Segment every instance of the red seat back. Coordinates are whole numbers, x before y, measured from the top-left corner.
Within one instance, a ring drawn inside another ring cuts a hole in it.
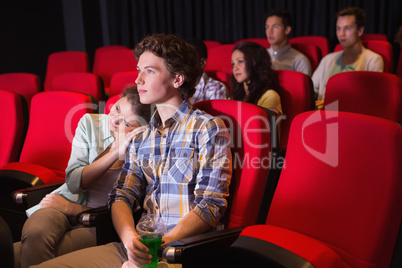
[[[303,54],[309,59],[312,69],[313,73],[314,72],[318,65],[321,59],[321,53],[319,48],[317,45],[308,43],[295,43],[290,45],[297,50]]]
[[[375,40],[384,41],[388,41],[388,39],[387,35],[378,33],[364,33],[361,37],[362,40]]]
[[[363,71],[347,72],[339,73],[330,77],[327,84],[324,103],[325,110],[336,110],[363,114],[380,117],[396,122],[401,122],[400,116],[401,106],[401,95],[400,80],[396,75],[387,73]]]
[[[94,63],[92,72],[102,78],[106,92],[109,92],[109,89],[112,76],[117,73],[121,72],[136,71],[137,62],[134,57],[133,49],[107,49],[103,50],[96,54],[96,58],[94,58]]]
[[[399,56],[398,65],[397,64],[396,74],[401,80],[402,78],[402,51]]]
[[[203,40],[203,41],[207,47],[207,50],[213,47],[222,45],[221,42],[213,40]]]
[[[57,76],[53,79],[51,86],[50,91],[69,91],[82,93],[87,94],[95,98],[95,100],[99,102],[99,101],[104,100],[105,96],[104,90],[102,82],[98,76],[91,73],[65,73]]]
[[[20,95],[14,92],[0,90],[0,106],[2,110],[2,114],[0,118],[0,167],[8,163],[18,161],[25,136],[28,122],[28,112],[26,100]]]
[[[269,48],[270,46],[270,44],[266,38],[247,38],[239,40],[234,43],[236,45],[241,42],[247,41],[252,42],[258,43],[259,44],[266,48]]]
[[[315,111],[303,113],[294,119],[291,127],[285,163],[272,203],[266,223],[310,237],[331,248],[351,267],[389,267],[402,215],[402,196],[399,191],[402,187],[402,127],[393,122],[379,118],[358,114],[342,112]],[[300,248],[299,253],[309,251],[308,247]]]
[[[227,73],[231,73],[232,71],[231,58],[233,49],[235,45],[233,44],[226,44],[224,45],[217,46],[210,49],[209,48],[207,62],[204,68],[205,71],[211,71],[209,70],[218,71],[222,71]]]
[[[60,52],[55,52],[50,54],[48,58],[46,71],[44,85],[44,90],[49,91],[51,87],[52,81],[56,76],[63,73],[72,72],[90,72],[89,63],[89,58],[86,52],[72,51],[62,51]]]
[[[59,176],[64,179],[66,169],[70,154],[73,139],[77,125],[81,117],[86,113],[94,113],[93,104],[92,100],[88,95],[76,92],[56,91],[39,93],[33,96],[30,114],[30,118],[27,135],[24,143],[20,158],[20,162],[25,162],[34,164],[45,167],[53,171]]]
[[[282,108],[283,112],[283,116],[280,121],[280,146],[282,149],[286,149],[288,141],[288,137],[291,124],[295,116],[306,111],[312,110],[313,106],[312,82],[310,77],[303,73],[289,70],[275,70],[276,74],[278,75],[280,87],[277,93],[280,95]]]
[[[42,91],[39,77],[37,75],[29,73],[7,73],[3,74],[0,74],[0,90],[4,90],[14,92],[19,94],[23,96],[27,102],[28,108],[29,110],[31,100],[34,95]]]
[[[214,116],[216,116],[224,120],[231,134],[231,141],[233,165],[233,175],[231,183],[230,195],[228,200],[229,206],[226,216],[226,227],[247,226],[256,223],[265,186],[269,169],[271,146],[271,134],[267,115],[261,107],[244,102],[232,100],[208,100],[196,103],[194,106]]]
[[[110,82],[109,94],[109,98],[113,97],[113,96],[121,94],[127,88],[131,86],[135,86],[136,85],[135,80],[136,80],[138,76],[138,72],[136,69],[135,71],[125,72],[120,72],[113,75]]]
[[[321,57],[323,57],[329,53],[330,51],[329,41],[327,37],[321,36],[297,36],[299,37],[294,37],[289,39],[289,43],[293,44],[304,43],[313,44],[319,47],[321,53]]]
[[[119,95],[114,95],[114,96],[109,98],[106,103],[105,106],[104,112],[105,114],[109,114],[112,107],[116,102],[117,102],[118,98],[119,100],[122,94],[117,94]]]

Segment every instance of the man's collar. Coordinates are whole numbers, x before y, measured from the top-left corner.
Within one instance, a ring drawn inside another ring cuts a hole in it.
[[[179,123],[180,124],[185,121],[192,107],[191,103],[190,103],[186,98],[174,113],[171,118],[170,118],[165,121],[165,125],[169,125],[175,122]],[[159,127],[162,124],[160,116],[158,112],[158,110],[156,110],[150,121],[150,126],[155,129]]]

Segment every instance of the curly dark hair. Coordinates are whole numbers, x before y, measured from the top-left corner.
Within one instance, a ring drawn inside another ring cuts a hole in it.
[[[279,81],[277,76],[272,67],[271,57],[265,48],[261,45],[254,42],[241,42],[234,47],[233,52],[237,50],[243,53],[248,75],[248,87],[249,95],[246,101],[250,103],[256,104],[260,98],[267,90],[272,89],[277,91],[279,87]],[[246,95],[243,83],[238,83],[232,74],[231,78],[231,82],[233,86],[233,100],[244,100]]]
[[[194,93],[198,77],[203,73],[199,63],[200,62],[199,57],[193,46],[189,44],[179,37],[171,34],[153,34],[146,37],[135,46],[134,54],[137,61],[144,52],[148,51],[159,57],[164,59],[168,71],[174,75],[179,74],[184,75],[185,78],[183,84],[178,88],[179,92],[184,99],[190,98]]]

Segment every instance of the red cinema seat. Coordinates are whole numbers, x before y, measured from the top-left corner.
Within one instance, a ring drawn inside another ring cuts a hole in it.
[[[113,75],[110,82],[109,94],[109,98],[113,97],[113,96],[121,94],[127,88],[132,86],[136,86],[135,82],[138,76],[138,71],[136,70],[134,71],[124,72],[120,72]]]
[[[137,71],[137,62],[134,57],[133,49],[119,49],[109,49],[103,50],[96,54],[94,61],[92,73],[98,75],[103,81],[106,94],[108,94],[110,86],[112,76],[120,72]]]
[[[42,91],[39,77],[37,75],[29,73],[7,73],[3,74],[0,74],[0,90],[10,91],[22,95],[25,99],[27,103],[29,110],[31,100],[34,95]]]
[[[314,44],[308,43],[291,43],[291,46],[306,56],[309,60],[312,68],[312,72],[314,72],[322,58],[320,50],[318,46]]]
[[[104,114],[105,112],[105,114],[109,114],[112,107],[120,98],[123,95],[121,94],[117,94],[119,95],[114,95],[114,96],[109,98],[106,103],[105,106]]]
[[[0,118],[0,167],[11,162],[17,162],[19,158],[23,142],[25,138],[28,122],[28,112],[27,103],[23,96],[13,92],[0,90],[0,106],[2,110],[2,115]]]
[[[362,40],[372,40],[387,41],[388,43],[388,39],[387,35],[378,33],[364,33],[361,37]]]
[[[379,72],[357,71],[345,72],[334,75],[328,80],[325,96],[324,105],[324,110],[334,110],[357,113],[380,117],[386,119],[396,122],[401,123],[400,113],[402,104],[401,101],[401,93],[402,91],[400,79],[394,74]]]
[[[43,92],[37,94],[33,97],[27,134],[23,146],[20,158],[18,162],[10,163],[0,168],[0,179],[1,183],[5,183],[14,190],[27,187],[61,181],[64,181],[65,171],[70,155],[72,139],[73,139],[78,122],[85,113],[93,113],[94,109],[94,105],[91,98],[85,94],[75,92],[57,91]]]
[[[259,44],[266,48],[269,48],[270,47],[270,43],[268,42],[267,38],[244,38],[246,39],[242,39],[235,42],[235,45],[239,44],[238,43],[246,41],[258,43]]]
[[[233,44],[227,44],[219,46],[213,47],[212,48],[208,50],[208,57],[207,62],[204,68],[204,71],[222,71],[226,73],[232,73],[232,67],[231,60],[233,49],[236,46]]]
[[[101,101],[105,99],[105,94],[102,81],[98,76],[92,73],[65,73],[57,76],[53,79],[51,86],[50,91],[67,91],[83,93],[88,95],[94,98],[97,102]]]
[[[365,115],[333,111],[311,111],[299,115],[293,120],[285,162],[265,224],[246,227],[231,247],[227,258],[229,267],[298,267],[339,268],[344,267],[377,268],[390,267],[402,215],[402,196],[399,191],[402,187],[402,127],[394,122],[380,118]]]
[[[288,70],[274,70],[278,76],[280,88],[279,87],[278,94],[280,95],[283,114],[279,121],[280,123],[280,147],[282,150],[286,150],[290,128],[292,122],[295,116],[306,111],[313,110],[314,101],[313,100],[314,96],[313,91],[311,78],[304,73]]]
[[[294,44],[304,43],[313,44],[319,47],[321,53],[321,57],[323,57],[329,53],[330,51],[330,47],[328,38],[323,36],[316,36],[313,35],[309,36],[301,36],[293,37],[289,39],[289,43]]]
[[[46,71],[44,83],[44,90],[49,92],[53,79],[60,74],[64,73],[73,72],[88,72],[90,71],[88,54],[84,52],[74,51],[63,51],[59,52],[55,52],[50,54],[48,58]]]
[[[207,49],[209,49],[213,47],[222,45],[221,42],[213,40],[203,40],[203,41],[207,47]]]

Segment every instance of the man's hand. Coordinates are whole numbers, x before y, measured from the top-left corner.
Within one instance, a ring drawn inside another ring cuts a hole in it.
[[[141,264],[151,264],[152,262],[152,255],[146,253],[150,250],[147,247],[141,243],[138,234],[131,239],[126,242],[123,241],[125,247],[127,251],[128,259],[129,260],[127,261],[137,266],[126,266],[129,267],[142,267]]]

